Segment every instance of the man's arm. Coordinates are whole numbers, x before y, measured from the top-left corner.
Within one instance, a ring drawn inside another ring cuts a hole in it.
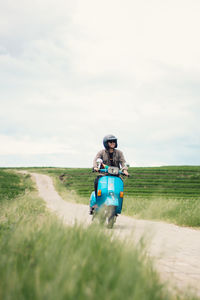
[[[126,164],[126,160],[125,159],[122,151],[118,152],[120,153],[120,161],[119,159],[121,167],[124,174],[127,176],[129,175],[128,170],[128,168]]]
[[[102,150],[100,150],[95,157],[93,161],[93,167],[94,169],[98,169],[97,163],[97,159],[99,158],[102,159]]]

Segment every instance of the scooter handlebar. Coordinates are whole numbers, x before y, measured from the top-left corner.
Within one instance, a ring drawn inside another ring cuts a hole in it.
[[[100,169],[97,171],[96,172],[103,173],[108,173],[108,169],[106,168],[104,169]],[[130,177],[130,175],[128,175],[124,174],[121,170],[119,170],[119,174],[125,176]],[[95,173],[95,169],[94,171]]]
[[[127,175],[122,172],[120,174],[127,177],[130,177],[130,175]]]

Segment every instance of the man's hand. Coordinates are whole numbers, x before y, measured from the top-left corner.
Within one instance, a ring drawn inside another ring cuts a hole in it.
[[[94,171],[98,172],[99,170],[100,169],[96,167],[95,166]]]
[[[127,176],[129,176],[129,174],[127,170],[123,170],[123,173]]]

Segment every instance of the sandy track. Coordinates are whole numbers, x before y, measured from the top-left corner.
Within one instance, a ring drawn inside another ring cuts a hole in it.
[[[137,242],[144,234],[148,241],[148,254],[155,259],[155,264],[161,276],[165,280],[169,280],[174,285],[182,290],[184,288],[190,286],[200,297],[200,289],[199,285],[200,277],[200,230],[180,227],[174,225],[161,222],[148,221],[144,220],[136,220],[132,218],[124,216],[119,216],[115,225],[113,232],[120,238],[128,238],[130,242],[132,241]],[[40,196],[45,200],[47,207],[54,211],[66,224],[71,225],[77,222],[86,225],[91,224],[91,217],[88,213],[88,206],[67,202],[62,199],[55,190],[52,180],[49,176],[33,173],[32,176],[36,182]]]

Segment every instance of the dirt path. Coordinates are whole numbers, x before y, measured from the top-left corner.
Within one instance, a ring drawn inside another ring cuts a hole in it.
[[[200,288],[199,284],[200,278],[200,230],[196,230],[188,228],[179,227],[174,225],[161,222],[148,221],[144,220],[136,220],[132,218],[124,216],[119,216],[113,230],[116,235],[120,238],[127,238],[131,241],[137,242],[144,234],[149,242],[148,247],[148,252],[151,257],[155,258],[155,264],[162,278],[169,281],[181,290],[189,286],[200,296]],[[88,206],[67,202],[62,199],[55,190],[53,184],[52,180],[49,176],[33,173],[32,175],[36,182],[40,196],[46,201],[47,207],[54,211],[67,225],[72,225],[76,222],[87,225],[91,224],[91,217],[88,213]]]

